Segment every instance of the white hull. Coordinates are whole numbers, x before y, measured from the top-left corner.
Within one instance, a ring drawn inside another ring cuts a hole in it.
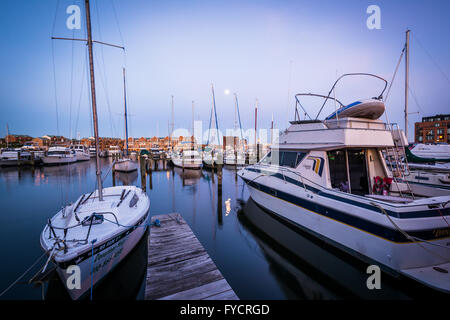
[[[142,227],[136,229],[119,241],[102,252],[95,254],[93,259],[91,257],[83,261],[78,265],[80,268],[82,278],[81,279],[81,289],[75,289],[67,290],[72,299],[76,300],[83,296],[89,295],[89,291],[93,282],[93,287],[98,283],[115,267],[123,260],[136,245],[145,233],[146,229]],[[67,274],[67,269],[63,269],[58,267],[57,272],[65,287],[71,273]],[[94,270],[94,276],[92,280],[91,273],[92,267]],[[102,244],[97,244],[94,248],[99,246]],[[148,217],[145,222],[147,224]]]
[[[96,284],[110,272],[119,263],[123,260],[139,241],[145,232],[148,225],[150,202],[147,195],[139,188],[132,186],[120,186],[103,189],[103,201],[98,200],[98,191],[82,195],[76,202],[65,207],[54,216],[45,227],[40,238],[41,247],[50,255],[57,268],[58,273],[72,299],[78,299],[87,293],[90,288]],[[74,271],[69,270],[70,266],[79,266],[80,288],[72,286],[75,282],[71,276]],[[67,236],[70,240],[63,244],[62,240]],[[97,217],[97,222],[92,221],[93,217]],[[63,230],[67,229],[67,235]],[[55,250],[59,246],[61,250]]]
[[[436,159],[436,161],[448,159],[450,159],[450,145],[446,144],[431,145],[425,144],[417,144],[414,148],[410,150],[412,154],[418,157],[425,158],[429,158]]]
[[[201,169],[202,165],[202,160],[200,159],[184,159],[184,163],[183,164],[183,160],[179,158],[175,158],[173,159],[172,160],[173,164],[178,167],[183,167],[189,169]]]
[[[225,157],[224,160],[224,164],[227,165],[231,165],[244,166],[245,164],[245,158],[242,158],[238,157],[237,162],[237,164],[234,157]]]
[[[320,238],[325,241],[369,263],[378,265],[386,271],[396,274],[402,274],[439,290],[450,292],[450,273],[445,274],[434,270],[433,267],[439,267],[450,271],[450,250],[448,246],[448,239],[442,237],[431,241],[435,244],[441,245],[442,247],[434,246],[423,242],[419,244],[411,242],[395,242],[313,211],[274,196],[259,189],[247,184],[252,198],[256,203],[279,216],[289,223]],[[379,225],[395,230],[391,222],[381,212],[369,211],[342,201],[312,193],[302,188],[296,187],[292,190],[292,185],[277,180],[267,176],[250,175],[246,172],[244,178],[249,180],[256,179],[259,184],[268,185],[279,192],[283,192],[327,208],[348,214],[358,219],[366,219],[375,226]],[[390,218],[406,232],[425,229],[441,229],[446,227],[442,217],[411,219]]]
[[[76,152],[76,155],[77,161],[86,161],[90,160],[91,157],[89,153]]]
[[[42,162],[47,165],[66,164],[73,163],[77,161],[77,158],[74,156],[65,157],[53,156],[46,156],[42,158]]]
[[[114,164],[114,167],[115,171],[126,172],[131,172],[137,170],[138,166],[136,162],[134,162],[129,159],[121,159]]]

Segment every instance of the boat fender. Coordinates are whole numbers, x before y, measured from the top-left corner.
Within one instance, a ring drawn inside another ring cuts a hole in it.
[[[382,194],[383,188],[383,179],[379,176],[375,176],[374,179],[373,190],[372,190],[374,194]]]
[[[160,221],[161,220],[157,219],[151,224],[157,227],[160,227],[161,226]]]

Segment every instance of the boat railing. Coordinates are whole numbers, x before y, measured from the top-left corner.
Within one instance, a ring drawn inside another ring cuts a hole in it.
[[[300,117],[298,113],[298,109],[297,106],[299,105],[303,110],[310,120],[317,121],[325,105],[329,100],[333,100],[339,104],[342,109],[345,105],[341,102],[334,96],[332,98],[331,94],[333,93],[338,82],[345,77],[352,76],[363,76],[372,77],[380,80],[384,82],[384,87],[379,95],[372,99],[383,100],[383,95],[388,85],[388,81],[381,77],[374,74],[368,73],[348,73],[340,76],[335,82],[326,96],[325,95],[309,93],[300,93],[295,95],[296,102],[295,109],[295,121],[300,121]],[[319,110],[315,118],[310,117],[306,110],[299,101],[298,96],[311,96],[325,99]]]

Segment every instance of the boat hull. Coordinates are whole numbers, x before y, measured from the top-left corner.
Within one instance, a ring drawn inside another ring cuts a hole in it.
[[[347,224],[273,196],[247,184],[252,198],[260,206],[275,214],[288,223],[319,238],[324,241],[368,263],[377,265],[385,271],[394,276],[403,275],[441,291],[450,292],[450,273],[438,273],[440,282],[428,280],[436,275],[432,273],[415,273],[411,270],[438,267],[448,267],[442,259],[438,259],[428,251],[432,250],[440,256],[448,257],[449,248],[437,248],[430,245],[426,246],[428,250],[424,250],[425,243],[418,244],[413,242],[393,242]],[[442,246],[446,246],[447,239],[442,238],[433,242]]]
[[[43,158],[42,159],[43,164],[47,165],[51,165],[66,164],[73,163],[77,161],[77,159],[74,155],[74,157],[51,157],[47,156]]]
[[[130,160],[125,160],[127,161],[120,161],[115,163],[114,166],[115,171],[126,172],[131,172],[137,170],[138,167],[136,163]]]
[[[181,159],[173,159],[171,160],[174,165],[181,168],[192,169],[201,169],[202,165],[202,160],[200,159],[189,160],[185,159],[183,164],[183,160]]]
[[[106,244],[118,238],[118,239],[112,246],[107,246],[102,250],[95,253],[93,259],[92,256],[84,260],[76,265],[80,268],[81,282],[80,289],[68,289],[67,286],[70,277],[73,271],[68,271],[68,268],[57,267],[57,272],[64,285],[65,285],[70,296],[74,301],[82,298],[89,294],[91,287],[97,284],[122,261],[123,261],[140,240],[145,233],[149,215],[147,213],[147,216],[143,223],[132,231],[125,231],[121,234],[117,235],[114,239],[108,240]],[[94,246],[94,252],[99,248],[105,243],[99,243]],[[92,270],[94,270],[94,275],[92,279]]]

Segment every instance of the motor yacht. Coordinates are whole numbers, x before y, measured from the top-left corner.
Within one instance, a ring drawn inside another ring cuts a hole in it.
[[[296,94],[296,116],[290,127],[279,138],[278,142],[260,162],[240,170],[238,174],[248,186],[252,200],[287,224],[304,231],[368,263],[377,265],[384,271],[397,276],[409,278],[434,289],[450,293],[450,225],[450,195],[429,197],[415,192],[408,183],[392,174],[382,154],[383,150],[395,147],[390,127],[379,119],[384,105],[382,97],[388,82],[377,76],[369,74],[346,74],[337,79],[328,96],[316,94]],[[386,82],[383,91],[374,99],[360,100],[346,105],[331,96],[338,81],[344,77],[362,75],[374,77]],[[303,107],[298,99],[304,96],[321,97],[325,100],[315,119],[300,120],[297,106]],[[323,121],[318,118],[327,100],[334,100],[339,109]],[[338,116],[346,109],[345,117]],[[356,105],[355,112],[350,111]]]

